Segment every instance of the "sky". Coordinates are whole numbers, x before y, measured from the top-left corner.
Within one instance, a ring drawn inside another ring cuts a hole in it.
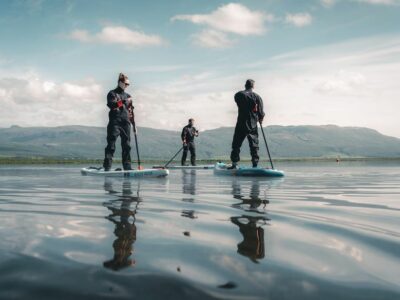
[[[388,135],[400,137],[400,0],[252,0],[235,2],[214,0],[93,1],[77,0],[2,0],[0,6],[0,127],[81,125],[106,126],[107,120],[106,93],[116,87],[119,72],[127,73],[132,84],[127,91],[133,96],[138,126],[178,130],[184,126],[190,117],[195,118],[198,129],[204,130],[225,126],[234,126],[238,112],[232,96],[243,88],[245,80],[249,78],[256,80],[256,91],[264,100],[267,125],[335,125],[369,127]]]

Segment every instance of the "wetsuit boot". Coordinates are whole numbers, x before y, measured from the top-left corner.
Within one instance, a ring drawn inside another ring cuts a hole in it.
[[[232,162],[232,165],[226,169],[231,170],[239,168],[237,167],[237,163],[236,162]]]

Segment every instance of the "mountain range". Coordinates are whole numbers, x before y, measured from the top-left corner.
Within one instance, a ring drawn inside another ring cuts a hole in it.
[[[372,129],[357,127],[340,127],[335,125],[313,126],[269,126],[264,128],[272,156],[276,158],[313,158],[344,157],[400,157],[400,139],[384,135]],[[101,127],[77,126],[43,127],[26,127],[12,126],[8,128],[0,128],[0,157],[46,158],[87,159],[99,159],[103,157],[106,144],[106,129]],[[149,128],[138,128],[138,136],[141,158],[146,159],[167,159],[173,156],[181,146],[180,139],[180,132]],[[230,127],[202,131],[196,141],[198,159],[228,159],[229,155],[234,128]],[[265,145],[260,131],[260,155],[266,159]],[[242,149],[242,158],[249,158],[249,148],[245,140]],[[134,138],[132,133],[132,141],[133,157],[136,157]],[[120,158],[120,148],[118,140],[116,158]]]

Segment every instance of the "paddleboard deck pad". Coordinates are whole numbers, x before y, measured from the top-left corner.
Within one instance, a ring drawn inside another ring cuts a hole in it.
[[[81,175],[101,176],[112,177],[118,177],[141,178],[155,178],[168,176],[169,171],[165,169],[154,169],[132,170],[123,170],[119,169],[107,171],[104,170],[104,168],[89,167],[87,168],[81,168]]]
[[[258,177],[282,177],[284,176],[284,172],[279,170],[274,169],[270,169],[257,167],[258,168],[248,167],[239,167],[236,169],[228,169],[229,165],[227,165],[224,163],[216,163],[214,170],[215,175],[239,176]]]
[[[166,169],[177,170],[203,170],[214,169],[215,165],[200,165],[192,166],[188,166],[170,165],[172,166],[167,166]],[[153,166],[153,168],[164,168],[164,166]]]

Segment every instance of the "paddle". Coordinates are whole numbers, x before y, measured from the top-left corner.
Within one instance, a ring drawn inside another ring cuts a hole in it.
[[[138,162],[138,170],[142,170],[144,168],[141,165],[140,157],[139,153],[138,140],[137,136],[136,125],[134,121],[132,122],[133,128],[133,129],[135,140],[136,149]]]
[[[183,149],[184,147],[182,146],[176,154],[165,164],[163,168],[166,168],[174,159]]]
[[[273,163],[271,157],[269,149],[265,135],[262,125],[261,121],[260,124],[261,129],[265,144],[269,158],[272,169],[274,169]]]

